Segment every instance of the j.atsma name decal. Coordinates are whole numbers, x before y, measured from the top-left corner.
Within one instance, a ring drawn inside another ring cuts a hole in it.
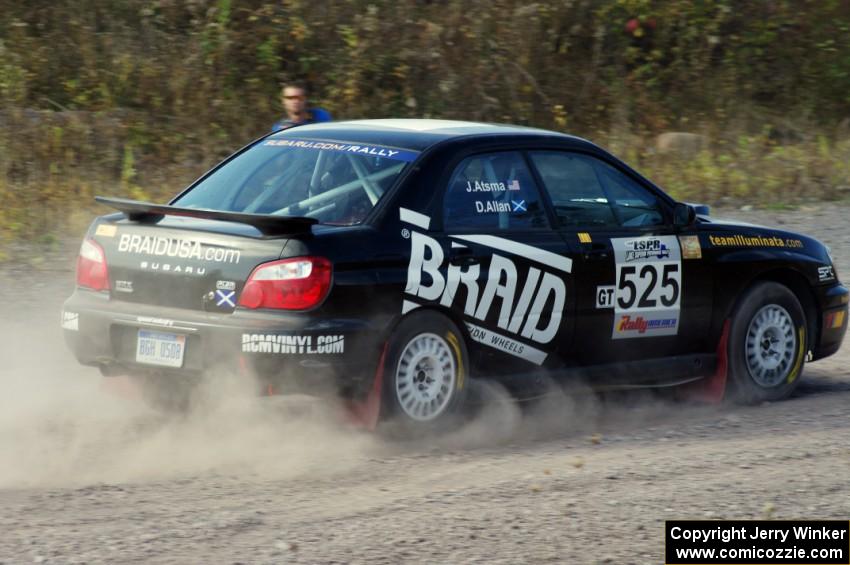
[[[335,354],[344,353],[344,335],[290,335],[268,334],[242,334],[242,352],[249,353],[296,354],[302,355],[323,354]]]
[[[572,263],[570,259],[551,252],[502,238],[488,235],[452,235],[452,248],[463,248],[465,241],[493,249],[488,268],[475,263],[462,266],[449,264],[445,270],[441,270],[445,257],[443,249],[438,241],[420,232],[410,231],[411,251],[405,292],[408,297],[453,307],[460,287],[465,288],[466,296],[463,306],[464,316],[484,323],[491,311],[498,311],[496,328],[542,345],[552,342],[559,329],[566,300],[566,284],[556,270],[570,274]],[[530,346],[525,346],[494,331],[472,324],[474,340],[540,364],[546,359],[543,352]],[[426,230],[431,222],[429,217],[406,209],[400,208],[401,220]],[[542,266],[519,267],[508,255],[522,257]],[[402,308],[405,313],[419,306],[417,301],[405,300]]]
[[[518,180],[516,180],[505,182],[487,182],[476,180],[467,182],[466,192],[493,192],[516,191],[520,191],[520,185]]]

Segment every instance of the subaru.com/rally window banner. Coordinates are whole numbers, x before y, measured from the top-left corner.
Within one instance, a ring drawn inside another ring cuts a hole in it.
[[[418,156],[418,152],[410,151],[382,146],[375,145],[353,144],[309,140],[287,139],[269,139],[262,144],[268,146],[290,147],[310,149],[327,150],[358,154],[392,159],[407,162],[412,162]]]

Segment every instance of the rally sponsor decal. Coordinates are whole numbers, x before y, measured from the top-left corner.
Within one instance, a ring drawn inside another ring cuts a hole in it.
[[[677,236],[647,236],[634,238],[612,238],[616,264],[616,283],[613,288],[613,296],[606,295],[604,299],[612,304],[614,311],[612,338],[617,339],[676,335],[678,331],[682,288],[681,271],[681,250]],[[597,307],[601,307],[599,301],[601,297],[597,293]]]
[[[669,258],[670,254],[669,248],[659,237],[644,238],[630,239],[623,240],[623,244],[626,249],[625,254],[625,262],[640,261],[651,259],[660,259]]]
[[[140,270],[147,270],[163,272],[169,272],[202,276],[206,273],[206,267],[194,267],[190,265],[185,265],[166,263],[154,261],[140,261]]]
[[[62,315],[61,326],[64,329],[72,331],[79,331],[79,313],[67,311],[63,311]]]
[[[134,290],[132,281],[124,280],[115,280],[115,291],[118,292],[129,293],[133,293]]]
[[[400,161],[411,162],[415,160],[419,152],[405,150],[383,146],[363,144],[354,144],[298,139],[284,138],[282,139],[269,139],[262,144],[266,146],[289,147],[308,149],[335,151],[353,154],[387,158]]]
[[[572,263],[571,259],[552,252],[496,236],[477,234],[451,235],[451,239],[486,246],[492,250],[488,267],[478,264],[461,265],[445,264],[445,254],[439,241],[425,234],[411,229],[408,234],[411,244],[411,250],[403,308],[405,313],[415,308],[422,302],[432,302],[448,308],[454,307],[459,289],[464,291],[463,303],[457,305],[470,320],[484,322],[492,312],[497,313],[496,327],[510,335],[506,336],[473,324],[479,331],[476,341],[539,364],[545,359],[545,353],[521,344],[516,337],[543,345],[550,343],[559,330],[566,301],[566,284],[561,273],[571,273]],[[430,220],[420,214],[401,208],[400,219],[415,217],[419,223],[408,222],[416,226],[429,224]],[[526,266],[518,265],[510,256],[517,256],[536,264]]]
[[[592,239],[591,235],[587,232],[578,232],[578,234],[577,235],[580,243],[592,243]]]
[[[708,235],[709,242],[712,246],[719,247],[762,247],[789,248],[800,249],[804,247],[804,243],[801,240],[792,238],[784,239],[776,236],[746,235],[735,234],[722,236]]]
[[[615,287],[611,285],[609,286],[598,286],[596,292],[596,308],[601,309],[614,308]]]
[[[412,224],[424,230],[429,230],[430,226],[430,217],[426,215],[404,208],[400,208],[400,217],[401,221]]]
[[[685,259],[701,259],[702,256],[701,251],[701,246],[698,235],[690,235],[688,236],[679,236],[679,241],[681,246],[682,258]]]
[[[527,360],[535,364],[540,365],[544,362],[547,356],[545,352],[508,337],[471,323],[466,323],[467,328],[472,339],[477,342]]]
[[[216,283],[216,289],[223,290],[236,290],[236,285],[235,281],[219,280]]]
[[[96,229],[95,234],[96,236],[109,237],[114,237],[117,232],[117,226],[113,224],[99,224]]]
[[[174,321],[170,319],[154,317],[144,316],[137,316],[136,321],[140,323],[147,324],[169,327],[174,326]]]
[[[327,354],[339,354],[344,353],[344,335],[293,335],[271,334],[247,334],[242,334],[242,353],[290,354],[304,355]]]
[[[830,281],[835,278],[834,272],[834,268],[830,265],[818,267],[818,277],[820,282]]]
[[[191,259],[197,261],[238,264],[241,258],[241,250],[215,246],[204,246],[200,241],[173,237],[132,234],[124,233],[119,240],[118,251],[122,253],[146,255],[156,257],[161,257],[185,259]]]
[[[662,335],[654,332],[665,329],[671,329],[675,330],[678,322],[678,318],[667,318],[659,317],[647,319],[640,315],[635,316],[626,314],[619,316],[615,323],[615,332],[622,334],[626,334],[633,332],[632,337],[634,337],[634,331],[639,336],[649,331],[655,333],[655,335]]]

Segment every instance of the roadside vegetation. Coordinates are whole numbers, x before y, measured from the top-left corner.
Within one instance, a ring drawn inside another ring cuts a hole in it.
[[[9,244],[24,240],[50,242],[83,228],[93,213],[106,211],[91,202],[100,193],[162,202],[233,150],[264,133],[280,115],[278,84],[286,79],[305,79],[313,86],[313,102],[330,110],[336,118],[425,117],[520,123],[575,133],[607,147],[681,199],[712,204],[790,206],[805,200],[842,199],[850,190],[850,4],[841,0],[714,0],[565,0],[531,3],[521,1],[377,0],[245,0],[62,0],[25,2],[0,0],[0,254]]]

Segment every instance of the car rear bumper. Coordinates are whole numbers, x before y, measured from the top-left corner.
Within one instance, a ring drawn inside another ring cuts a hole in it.
[[[304,314],[241,310],[229,314],[169,308],[111,300],[106,293],[78,290],[64,304],[62,322],[66,343],[81,364],[99,367],[105,375],[164,373],[179,378],[199,377],[217,371],[235,371],[248,377],[255,377],[262,387],[273,386],[276,392],[330,392],[357,397],[371,384],[385,336],[384,323],[361,319],[331,319]],[[185,336],[182,364],[177,368],[136,361],[139,331],[151,331],[172,336]]]

